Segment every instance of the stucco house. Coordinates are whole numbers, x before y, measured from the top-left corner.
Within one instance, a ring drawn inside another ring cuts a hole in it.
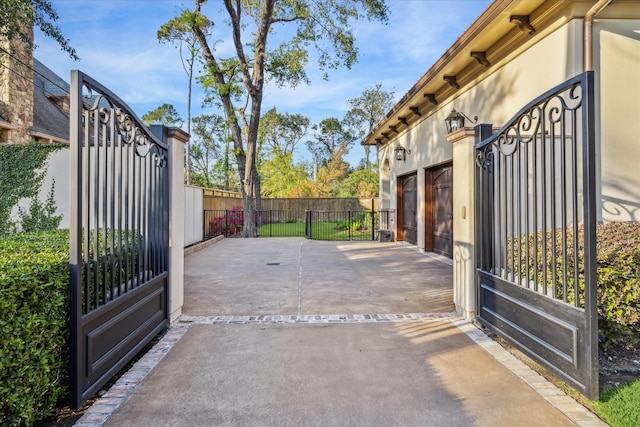
[[[636,0],[527,0],[495,0],[411,88],[361,143],[376,147],[380,171],[380,196],[381,218],[388,218],[388,229],[395,239],[450,259],[454,274],[453,292],[457,311],[467,319],[477,319],[516,343],[518,347],[588,395],[597,396],[597,317],[595,310],[595,223],[613,221],[640,221],[640,2]],[[578,264],[577,249],[585,252],[585,272],[569,267]],[[587,282],[583,295],[574,296],[572,285]],[[558,259],[549,253],[563,253]]]
[[[473,218],[474,208],[473,172],[475,163],[472,147],[474,142],[473,117],[477,115],[477,123],[491,124],[494,130],[500,128],[527,103],[546,91],[587,69],[593,69],[595,77],[595,116],[597,172],[598,221],[640,221],[640,80],[640,3],[636,0],[616,0],[602,3],[590,22],[584,18],[597,1],[497,0],[475,21],[388,113],[362,143],[376,147],[380,169],[380,208],[391,211],[389,226],[397,240],[415,244],[420,250],[438,253],[454,260],[454,271],[459,271],[458,258],[474,244]],[[463,128],[448,132],[445,121],[454,110],[467,116]],[[473,306],[458,299],[457,304],[461,313],[473,313]],[[468,266],[467,277],[472,277],[473,268]]]

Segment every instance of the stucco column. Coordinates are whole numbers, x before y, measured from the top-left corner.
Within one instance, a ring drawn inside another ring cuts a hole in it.
[[[185,145],[189,138],[189,134],[178,128],[167,128],[165,134],[169,149],[169,201],[170,205],[169,224],[169,264],[170,268],[169,283],[169,313],[171,323],[181,315],[184,298],[184,224],[185,220],[184,211],[184,159]]]
[[[467,320],[475,319],[476,303],[474,280],[475,270],[474,243],[475,238],[474,217],[474,169],[475,165],[474,158],[474,147],[475,133],[474,128],[467,127],[452,133],[447,136],[448,141],[453,144],[453,259],[454,266],[453,271],[453,294],[456,311]]]

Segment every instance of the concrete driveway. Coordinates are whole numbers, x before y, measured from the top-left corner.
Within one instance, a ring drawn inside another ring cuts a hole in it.
[[[295,239],[227,239],[185,258],[185,313],[160,342],[112,387],[79,421],[78,426],[418,426],[528,426],[603,425],[594,416],[502,349],[473,326],[456,317],[452,301],[452,266],[401,244],[369,242],[323,242]]]

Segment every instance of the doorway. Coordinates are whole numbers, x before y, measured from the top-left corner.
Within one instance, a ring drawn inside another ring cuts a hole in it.
[[[453,247],[453,190],[452,186],[453,180],[453,164],[451,162],[431,168],[425,170],[425,204],[426,208],[425,217],[425,249],[447,257],[452,259]]]
[[[398,205],[399,209],[398,228],[397,233],[398,239],[415,245],[417,241],[417,220],[416,216],[417,210],[417,173],[404,176],[399,177],[398,188]]]

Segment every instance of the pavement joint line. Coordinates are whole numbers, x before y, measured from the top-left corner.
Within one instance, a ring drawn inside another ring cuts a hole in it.
[[[298,286],[298,301],[297,314],[301,316],[302,300],[302,290],[303,268],[303,245],[302,243],[300,244],[299,261]]]
[[[608,425],[586,408],[565,393],[513,355],[494,341],[483,332],[467,320],[459,318],[452,319],[452,323],[467,335],[473,341],[485,350],[501,364],[512,372],[533,389],[543,398],[563,414],[578,427],[608,427]]]

